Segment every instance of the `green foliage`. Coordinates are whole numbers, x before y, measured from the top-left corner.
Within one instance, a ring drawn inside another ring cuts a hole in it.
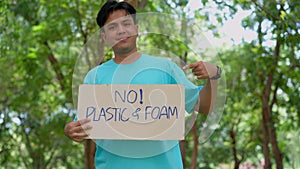
[[[83,145],[74,143],[64,136],[63,129],[65,124],[73,119],[74,111],[72,105],[72,90],[71,90],[73,67],[78,54],[78,50],[69,50],[80,47],[84,42],[87,34],[96,30],[95,23],[91,15],[99,6],[98,2],[89,3],[85,2],[77,3],[73,1],[64,1],[59,3],[52,1],[39,1],[1,1],[1,19],[0,48],[1,52],[0,61],[1,103],[0,110],[1,142],[6,144],[1,144],[0,149],[1,154],[0,163],[1,168],[59,168],[63,167],[68,168],[72,168],[83,167]]]

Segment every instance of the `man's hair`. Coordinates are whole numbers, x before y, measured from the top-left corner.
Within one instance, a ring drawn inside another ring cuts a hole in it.
[[[99,27],[101,28],[103,27],[105,23],[108,18],[109,14],[117,10],[125,10],[127,14],[132,15],[134,22],[135,23],[136,23],[136,19],[135,17],[136,11],[133,6],[128,3],[123,1],[124,2],[119,2],[112,0],[108,0],[102,7],[98,13],[96,20]]]

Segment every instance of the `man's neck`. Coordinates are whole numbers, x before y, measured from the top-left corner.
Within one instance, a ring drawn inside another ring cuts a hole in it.
[[[134,52],[127,54],[129,53],[123,54],[116,54],[115,52],[115,57],[113,59],[115,63],[120,64],[129,64],[134,62],[140,58],[141,56],[141,54],[139,52],[135,51]]]

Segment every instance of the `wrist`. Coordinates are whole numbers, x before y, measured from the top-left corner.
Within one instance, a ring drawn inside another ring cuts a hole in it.
[[[221,76],[222,69],[218,66],[216,66],[217,70],[217,71],[216,75],[213,76],[208,79],[212,80],[216,80],[220,78]]]

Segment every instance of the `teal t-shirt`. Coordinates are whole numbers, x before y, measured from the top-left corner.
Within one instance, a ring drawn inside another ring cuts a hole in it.
[[[174,63],[164,58],[156,57],[143,54],[140,58],[134,62],[129,64],[116,64],[112,59],[100,65],[89,71],[84,80],[85,84],[185,84],[185,108],[187,112],[193,111],[194,106],[198,98],[199,93],[202,87],[196,86],[187,79],[183,71]],[[96,140],[96,144],[95,165],[97,169],[142,169],[181,169],[183,168],[178,141],[162,141],[140,140]]]

